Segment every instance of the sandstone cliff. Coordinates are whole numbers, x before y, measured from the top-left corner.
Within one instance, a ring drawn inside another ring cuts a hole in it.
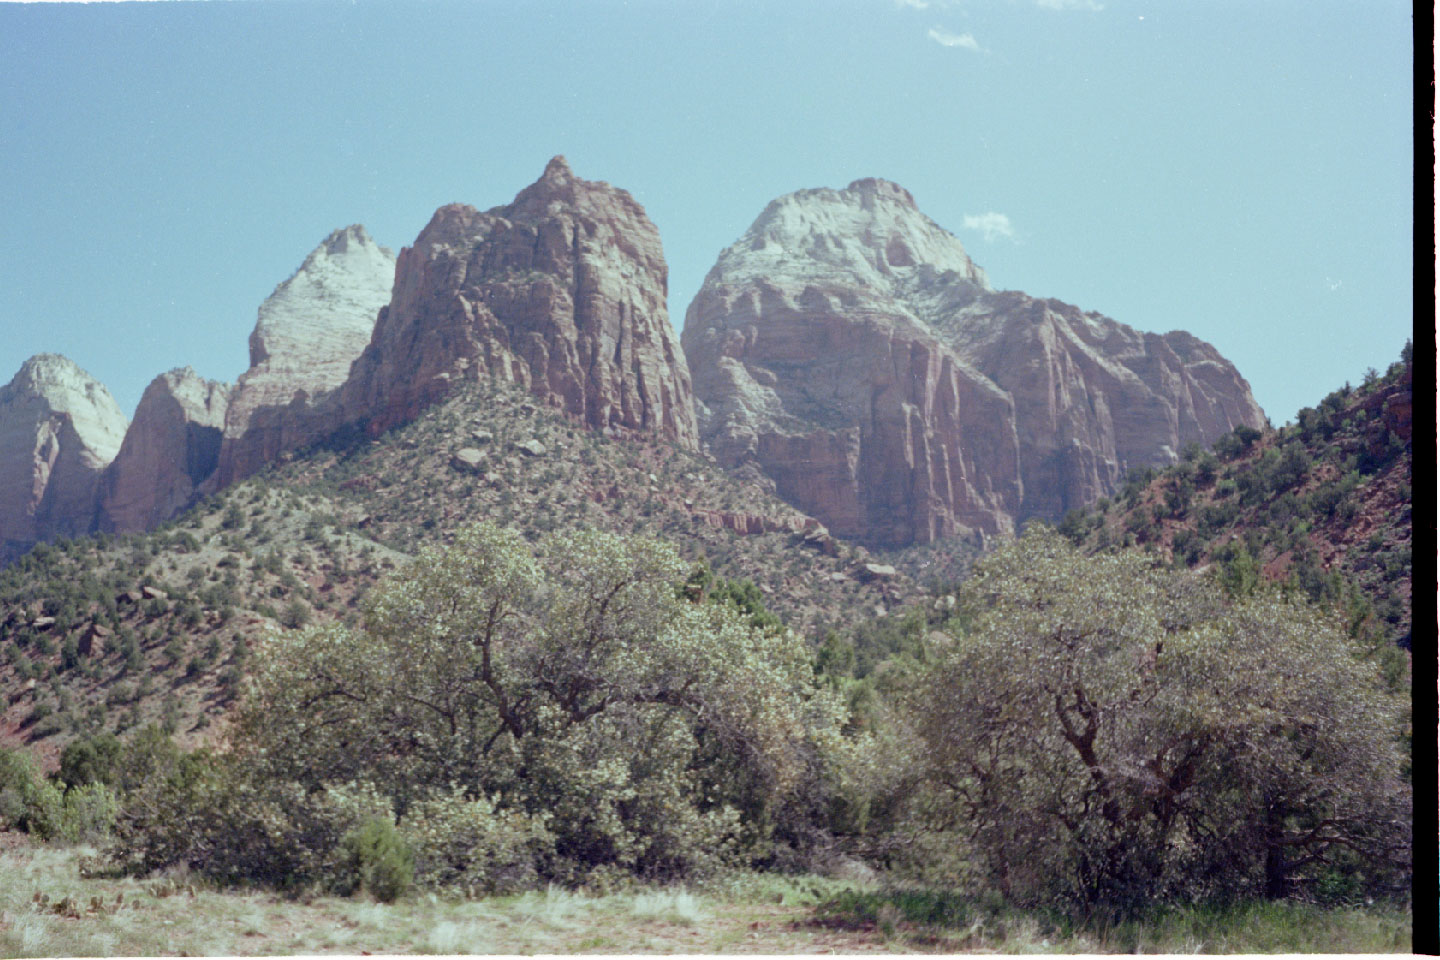
[[[161,374],[146,388],[117,456],[105,471],[101,492],[98,527],[105,532],[137,532],[153,528],[188,507],[197,489],[217,468],[231,386],[200,378],[190,367]]]
[[[309,254],[295,274],[279,285],[260,307],[258,321],[250,337],[250,367],[239,379],[229,400],[224,427],[224,440],[214,484],[220,487],[257,471],[286,451],[301,447],[323,436],[333,425],[327,416],[314,414],[326,394],[346,381],[352,364],[370,341],[378,311],[389,301],[395,273],[395,257],[390,250],[375,243],[363,226],[354,225],[334,232]]]
[[[89,532],[95,519],[98,486],[102,471],[119,450],[127,421],[106,388],[62,355],[41,354],[27,360],[9,384],[0,389],[0,562],[8,561],[40,541]]]
[[[841,535],[888,547],[924,543],[959,531],[1006,532],[1031,515],[1056,520],[1065,511],[1113,491],[1128,467],[1168,463],[1190,441],[1205,443],[1238,425],[1264,422],[1244,380],[1213,348],[1186,333],[1143,334],[1098,314],[1016,292],[995,292],[957,239],[920,213],[909,193],[893,183],[867,178],[844,190],[803,190],[772,202],[739,241],[725,250],[687,311],[683,340],[699,400],[701,437],[719,461],[734,468],[752,463],[774,480],[778,493]]]
[[[512,204],[485,212],[458,203],[440,208],[412,246],[399,254],[392,300],[380,313],[372,338],[340,392],[341,422],[361,424],[373,435],[411,418],[446,394],[459,378],[494,377],[520,384],[546,404],[575,416],[593,428],[631,431],[662,437],[692,449],[698,444],[689,372],[666,310],[667,273],[658,232],[630,195],[607,184],[576,179],[562,157],[555,157],[539,181],[522,191]]]

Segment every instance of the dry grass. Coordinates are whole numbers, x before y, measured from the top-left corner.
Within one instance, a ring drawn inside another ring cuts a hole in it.
[[[14,835],[1,835],[0,879],[0,957],[183,955],[216,956],[356,954],[516,954],[753,953],[758,954],[966,952],[987,953],[1121,953],[1410,952],[1409,915],[1390,910],[1322,910],[1291,904],[1260,904],[1234,910],[1176,909],[1137,924],[1081,931],[1039,916],[1001,910],[967,914],[959,925],[933,927],[908,920],[904,909],[869,885],[863,899],[879,905],[873,916],[858,914],[818,916],[816,907],[857,884],[814,877],[743,876],[698,890],[655,888],[596,897],[554,887],[517,896],[458,902],[421,894],[395,904],[331,897],[286,899],[269,892],[216,891],[177,875],[148,880],[82,879],[78,864],[91,850],[33,845]]]

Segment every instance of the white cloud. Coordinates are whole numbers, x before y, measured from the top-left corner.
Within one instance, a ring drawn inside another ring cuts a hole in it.
[[[970,33],[956,34],[937,28],[931,28],[928,32],[928,37],[946,47],[967,49],[979,52],[981,48],[975,38]]]
[[[990,243],[1000,239],[1015,240],[1015,232],[1008,216],[1002,213],[994,212],[987,212],[976,215],[968,214],[963,217],[962,225],[964,229],[978,231],[982,233],[985,242]]]
[[[1046,9],[1059,10],[1080,10],[1099,11],[1103,9],[1103,5],[1093,0],[1036,0],[1039,6]]]
[[[918,10],[926,10],[931,4],[930,0],[894,0],[895,4],[897,8],[908,8]]]

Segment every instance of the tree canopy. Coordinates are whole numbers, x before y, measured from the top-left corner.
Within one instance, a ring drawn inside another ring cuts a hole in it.
[[[834,741],[844,710],[833,696],[815,688],[807,650],[788,630],[753,628],[734,604],[690,603],[676,590],[690,569],[670,547],[651,541],[591,532],[553,536],[534,551],[516,532],[483,525],[459,531],[451,547],[427,551],[399,576],[370,593],[361,630],[331,623],[271,638],[258,659],[263,662],[236,722],[235,755],[268,779],[302,784],[311,791],[338,784],[368,782],[393,799],[398,814],[458,786],[468,798],[544,818],[555,838],[555,859],[576,871],[607,864],[649,875],[681,875],[721,854],[763,856],[770,815],[782,800],[822,773],[827,742]]]
[[[980,564],[966,591],[971,629],[949,641],[910,695],[913,721],[926,746],[930,822],[952,829],[972,873],[1019,901],[1057,900],[1123,906],[1167,896],[1283,895],[1295,886],[1360,875],[1373,879],[1408,858],[1410,791],[1401,776],[1400,703],[1384,692],[1377,670],[1339,627],[1309,605],[1266,590],[1232,601],[1208,575],[1167,571],[1141,553],[1115,552],[1085,558],[1061,535],[1039,526]]]

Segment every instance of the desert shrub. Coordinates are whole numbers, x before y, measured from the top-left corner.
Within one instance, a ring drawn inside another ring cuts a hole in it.
[[[257,778],[237,757],[201,751],[172,757],[157,766],[153,776],[127,797],[115,820],[115,841],[107,852],[111,863],[122,871],[141,875],[163,868],[181,866],[221,883],[246,883],[291,889],[308,885],[343,886],[351,874],[342,859],[341,838],[367,820],[394,816],[388,801],[367,785],[345,785],[309,792],[298,784]]]
[[[416,881],[427,888],[487,895],[512,893],[535,886],[545,861],[553,854],[554,840],[545,826],[546,816],[530,816],[516,810],[499,810],[488,797],[467,798],[463,789],[457,788],[412,805],[401,822],[399,830],[414,852]]]
[[[369,820],[347,832],[340,841],[339,863],[338,867],[340,892],[349,894],[363,890],[382,902],[393,902],[408,892],[414,880],[414,855],[389,818],[378,817]]]
[[[118,812],[118,800],[112,789],[102,782],[94,781],[68,790],[64,793],[53,837],[72,843],[87,842],[99,842],[110,835]]]
[[[837,736],[844,708],[837,696],[817,686],[804,642],[787,631],[754,628],[734,603],[691,603],[676,589],[689,570],[670,547],[651,541],[590,533],[553,536],[534,552],[518,533],[485,526],[457,532],[453,548],[425,552],[403,575],[367,594],[363,630],[332,624],[272,636],[252,694],[237,716],[237,747],[263,779],[319,790],[329,784],[363,780],[383,785],[400,812],[458,786],[499,800],[499,811],[548,816],[556,853],[546,864],[547,878],[577,882],[601,866],[666,880],[702,873],[724,863],[762,859],[769,855],[779,807],[815,779],[819,756]]]
[[[73,741],[63,750],[60,758],[59,779],[68,789],[98,783],[114,786],[119,778],[119,766],[123,752],[120,741],[113,734],[102,733]]]
[[[28,832],[42,839],[49,839],[58,833],[63,805],[62,794],[57,787],[43,778],[33,757],[17,749],[0,748],[0,827]]]
[[[1385,691],[1375,663],[1334,623],[1312,606],[1254,586],[1228,597],[1213,579],[1163,569],[1134,551],[1084,558],[1059,534],[1038,528],[977,566],[967,598],[980,612],[972,628],[908,693],[911,717],[927,748],[928,788],[917,795],[917,811],[958,852],[957,869],[1023,903],[1059,903],[1124,912],[1161,898],[1280,897],[1338,871],[1360,879],[1375,894],[1404,886],[1409,852],[1410,791],[1401,774],[1401,702]]]

